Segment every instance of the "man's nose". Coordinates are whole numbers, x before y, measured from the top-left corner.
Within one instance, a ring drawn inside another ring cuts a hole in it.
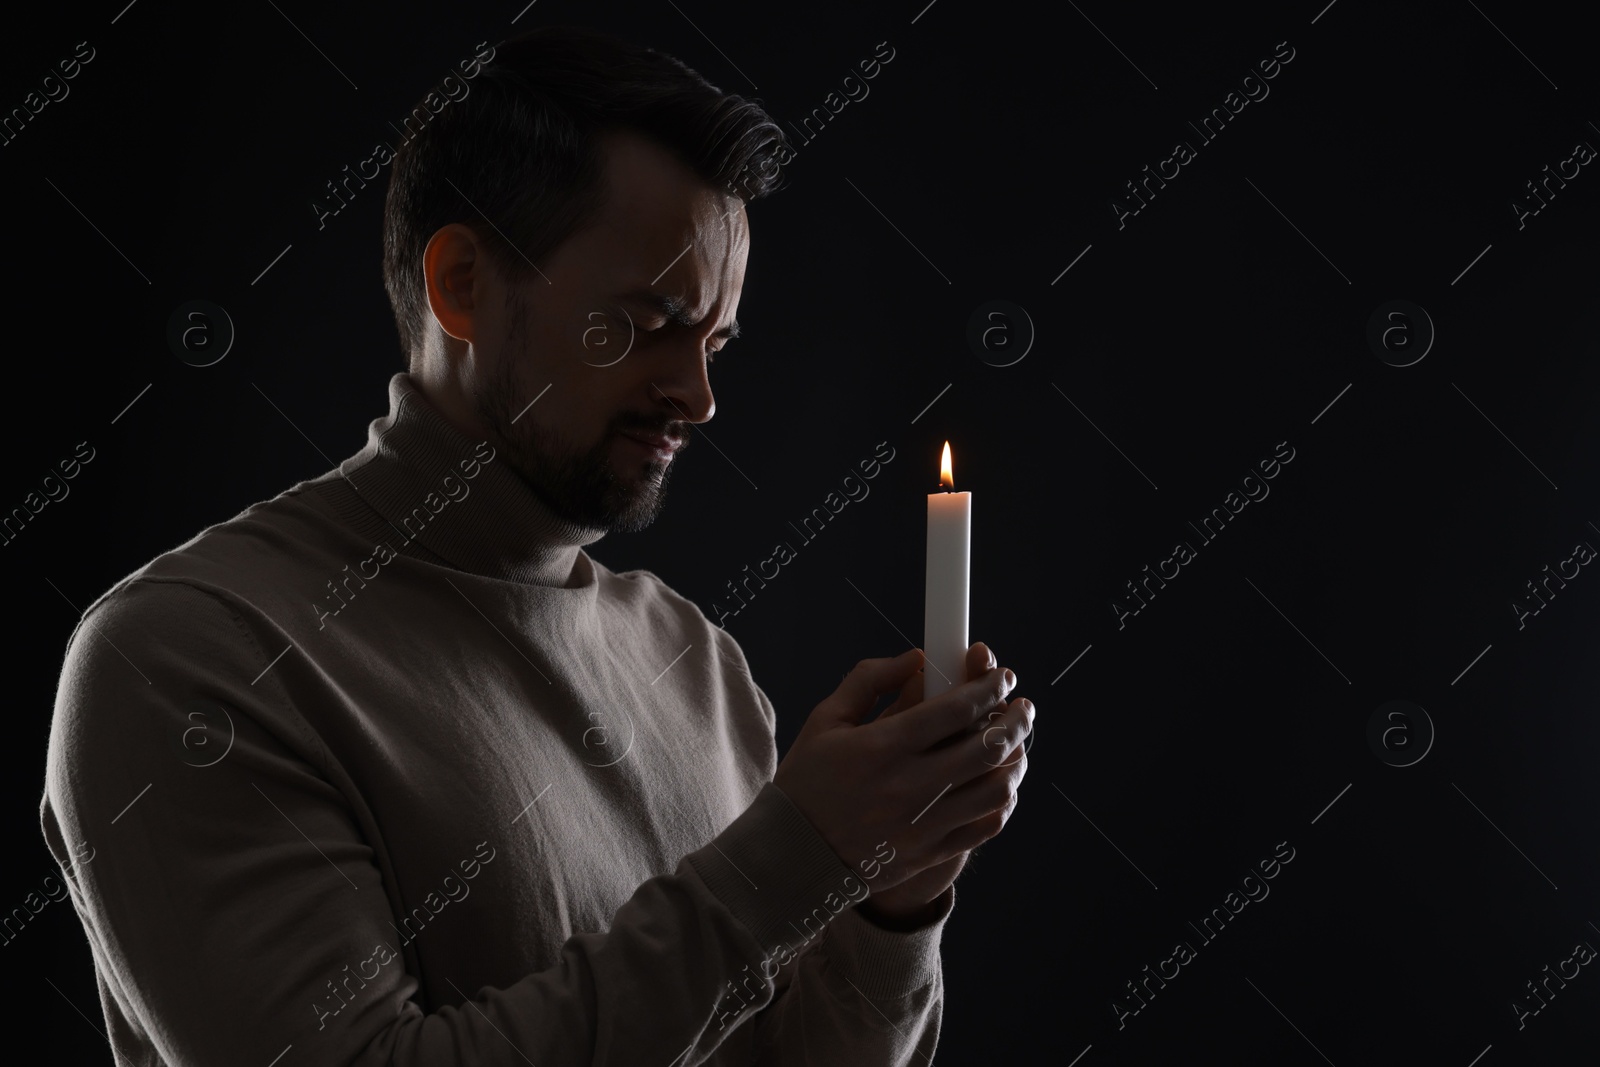
[[[658,404],[668,405],[678,418],[697,424],[709,421],[715,413],[715,399],[708,379],[706,358],[691,351],[676,357],[652,379],[650,392],[652,399]]]

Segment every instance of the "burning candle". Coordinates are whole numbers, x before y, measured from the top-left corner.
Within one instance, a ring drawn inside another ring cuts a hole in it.
[[[971,492],[955,493],[951,451],[947,440],[941,455],[940,492],[928,494],[924,651],[926,659],[924,671],[924,700],[934,697],[965,681],[964,663],[968,646],[969,569]]]

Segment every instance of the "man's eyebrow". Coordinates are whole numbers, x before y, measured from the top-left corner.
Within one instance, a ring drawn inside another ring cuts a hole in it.
[[[697,324],[690,318],[682,301],[675,297],[643,290],[638,290],[621,295],[620,299],[633,301],[650,307],[662,313],[670,322],[683,327],[692,327]],[[716,332],[711,336],[732,340],[741,336],[741,327],[737,321],[733,321]]]

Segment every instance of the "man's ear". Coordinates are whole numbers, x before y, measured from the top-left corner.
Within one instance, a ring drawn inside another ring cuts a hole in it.
[[[433,316],[447,335],[461,341],[473,342],[479,321],[478,314],[484,304],[491,282],[487,274],[488,260],[474,232],[462,223],[451,223],[437,230],[426,246],[423,257],[423,271],[428,303]]]

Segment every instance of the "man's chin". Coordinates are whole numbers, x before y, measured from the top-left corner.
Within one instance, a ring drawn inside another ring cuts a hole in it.
[[[546,485],[550,488],[535,490],[554,511],[569,523],[610,532],[637,532],[651,525],[663,510],[669,465],[657,461],[633,460],[620,464],[612,457],[594,457],[584,470],[570,469],[568,479],[523,476],[530,486]]]
[[[646,469],[631,479],[619,479],[613,474],[597,506],[584,509],[590,517],[588,524],[613,532],[624,533],[641,531],[653,523],[662,512],[665,493],[664,478],[657,465],[658,470]]]
[[[603,521],[594,525],[610,534],[621,534],[642,532],[652,524],[657,517],[657,511],[641,512],[631,511],[614,512]]]

